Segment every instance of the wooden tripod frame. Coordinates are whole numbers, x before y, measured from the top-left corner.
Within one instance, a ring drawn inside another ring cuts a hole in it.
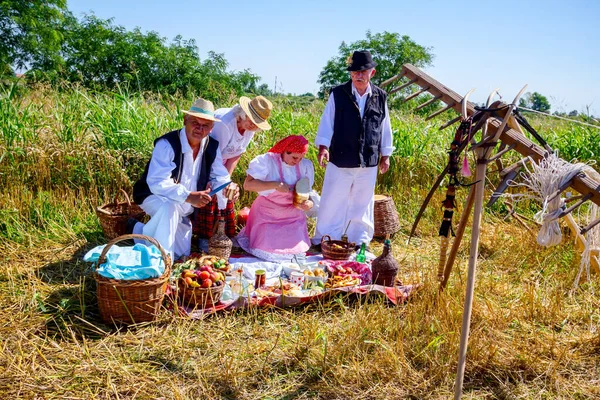
[[[474,206],[467,282],[457,372],[455,384],[455,399],[461,399],[466,360],[477,260],[479,247],[480,229],[483,206],[485,181],[487,164],[495,160],[500,166],[500,174],[504,179],[494,195],[496,199],[508,185],[508,181],[514,178],[528,159],[538,162],[552,150],[547,145],[543,147],[534,143],[525,136],[511,114],[525,89],[525,86],[515,98],[512,103],[507,105],[499,101],[490,105],[492,94],[488,100],[488,108],[497,108],[499,117],[489,114],[484,117],[484,122],[477,127],[483,129],[482,140],[472,146],[477,156],[477,164],[475,178],[476,183],[472,187],[457,230],[457,234],[445,266],[440,284],[441,290],[445,287],[472,208]],[[393,94],[414,84],[420,87],[418,91],[406,97],[405,101],[426,92],[432,95],[432,99],[416,108],[419,109],[438,100],[447,105],[426,118],[430,119],[452,109],[462,114],[441,126],[440,130],[465,119],[476,111],[472,103],[468,102],[467,95],[463,98],[451,89],[437,81],[416,67],[406,63],[399,74],[383,82],[381,86],[386,87],[404,77],[409,81],[387,92]],[[581,194],[581,199],[562,214],[570,217],[569,223],[574,222],[569,213],[588,200],[600,206],[600,183],[581,173],[575,177],[552,196],[557,196],[569,186]],[[517,163],[503,169],[499,158],[512,149],[525,157]],[[599,223],[599,218],[577,232],[583,234]],[[495,155],[490,154],[499,142],[501,147]],[[413,232],[423,210],[423,206],[413,227]],[[434,188],[441,183],[439,178]]]

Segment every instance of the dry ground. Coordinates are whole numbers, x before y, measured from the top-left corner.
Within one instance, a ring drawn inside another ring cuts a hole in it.
[[[407,283],[422,283],[422,288],[406,305],[390,306],[377,297],[364,301],[341,297],[327,303],[292,309],[250,309],[217,315],[198,322],[163,313],[158,323],[119,330],[100,322],[88,265],[79,260],[85,250],[93,245],[84,238],[65,231],[59,240],[39,240],[30,235],[21,243],[6,241],[0,245],[0,391],[7,398],[156,398],[175,399],[208,398],[247,399],[444,399],[452,397],[462,314],[468,249],[463,249],[447,290],[438,295],[435,276],[439,240],[433,236],[423,236],[407,246],[405,230],[394,237],[394,251],[401,266],[400,276]],[[466,399],[600,399],[600,318],[597,275],[573,294],[569,292],[577,271],[578,259],[569,243],[549,250],[538,247],[533,236],[518,224],[487,215],[484,221],[465,381]],[[435,232],[435,225],[425,222],[420,232]]]

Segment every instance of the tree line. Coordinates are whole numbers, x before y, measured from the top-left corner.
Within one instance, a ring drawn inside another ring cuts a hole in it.
[[[54,83],[69,82],[95,89],[114,89],[118,86],[125,86],[132,90],[168,93],[199,94],[218,101],[245,94],[273,95],[267,84],[259,84],[261,79],[248,69],[241,71],[230,71],[228,62],[223,54],[211,50],[205,59],[201,60],[195,39],[185,39],[180,35],[169,41],[154,31],[142,32],[140,28],[129,30],[115,23],[113,19],[103,19],[89,13],[78,19],[67,9],[66,0],[1,0],[0,5],[0,75],[11,75],[16,71],[26,71],[27,80]],[[409,63],[421,68],[431,66],[434,58],[433,49],[418,44],[408,36],[390,32],[374,33],[367,31],[366,38],[349,44],[342,42],[336,55],[326,62],[317,80],[320,85],[318,96],[325,99],[331,88],[348,80],[347,59],[355,50],[369,49],[378,63],[373,81],[376,85],[399,73],[403,64]],[[545,96],[536,92],[525,94],[519,105],[543,112],[550,111],[550,104]],[[390,107],[398,106],[402,97],[408,95],[410,88],[390,98]],[[427,114],[438,106],[434,104],[420,111]],[[415,102],[423,102],[431,98],[425,95],[418,98]],[[305,97],[313,94],[305,93]]]

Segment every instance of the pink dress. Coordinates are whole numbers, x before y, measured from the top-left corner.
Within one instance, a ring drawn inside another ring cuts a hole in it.
[[[293,193],[283,193],[275,191],[266,196],[259,196],[253,203],[250,210],[247,223],[238,236],[238,241],[241,247],[248,252],[258,257],[272,261],[277,259],[288,260],[295,254],[305,253],[310,246],[305,212],[293,206]],[[278,161],[279,173],[282,181],[284,181],[281,156],[273,154]],[[296,165],[296,182],[302,177],[300,171],[299,165]]]

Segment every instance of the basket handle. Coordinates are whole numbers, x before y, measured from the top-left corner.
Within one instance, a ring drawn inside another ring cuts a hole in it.
[[[106,255],[109,249],[115,244],[121,241],[132,239],[140,239],[148,241],[157,247],[160,252],[163,259],[165,263],[165,267],[170,267],[171,263],[170,256],[166,254],[164,249],[157,240],[151,237],[145,235],[137,234],[127,234],[118,237],[108,242],[104,248],[98,260],[97,266],[103,264],[106,260]]]
[[[131,201],[127,193],[124,189],[121,188],[116,194],[115,196],[114,203],[116,205],[118,205],[118,200],[120,192],[121,193],[123,194],[128,205],[129,206],[131,206]]]
[[[327,242],[331,242],[331,237],[329,235],[325,235],[323,236],[322,236],[321,240],[321,244],[323,244],[323,241],[324,243],[326,237],[328,238]]]

